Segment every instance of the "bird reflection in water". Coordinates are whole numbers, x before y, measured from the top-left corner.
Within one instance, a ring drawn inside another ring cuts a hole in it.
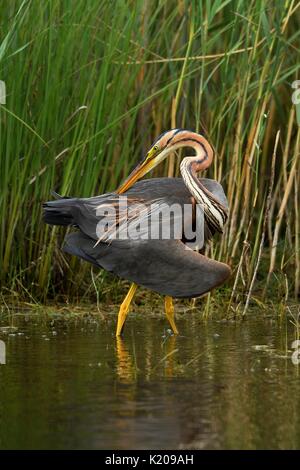
[[[146,342],[145,347],[147,351],[145,355],[145,360],[143,374],[145,374],[146,379],[149,380],[153,374],[162,373],[165,378],[172,378],[176,373],[176,367],[177,363],[176,358],[176,354],[178,350],[176,347],[176,336],[172,335],[165,339],[161,345],[162,353],[162,358],[157,360],[155,364],[153,364],[153,356],[149,348],[150,344]],[[116,355],[117,363],[116,367],[117,375],[121,383],[131,383],[136,382],[140,370],[136,361],[136,356],[133,357],[122,337],[116,337]],[[134,336],[133,338],[133,350],[135,350]]]

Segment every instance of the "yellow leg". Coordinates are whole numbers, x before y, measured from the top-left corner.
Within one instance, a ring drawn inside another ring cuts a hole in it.
[[[123,330],[127,315],[128,315],[130,305],[136,290],[137,289],[137,285],[133,283],[130,288],[126,296],[121,305],[119,310],[117,327],[116,334],[117,337],[121,335]]]
[[[176,327],[174,319],[174,310],[173,301],[172,297],[166,296],[165,299],[165,312],[168,320],[170,324],[173,331],[173,333],[177,335],[178,333],[177,327]]]

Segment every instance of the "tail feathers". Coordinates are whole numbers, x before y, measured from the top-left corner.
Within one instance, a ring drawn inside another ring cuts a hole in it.
[[[43,218],[44,222],[50,225],[56,225],[65,226],[76,225],[72,212],[73,212],[73,206],[70,199],[62,198],[57,200],[47,202],[43,204]]]

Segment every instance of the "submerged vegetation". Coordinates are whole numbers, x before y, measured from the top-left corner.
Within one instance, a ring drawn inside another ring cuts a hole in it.
[[[66,256],[59,250],[65,231],[45,226],[41,220],[41,202],[49,199],[52,188],[60,194],[87,197],[115,189],[158,135],[166,129],[178,127],[192,129],[204,134],[215,149],[215,159],[206,176],[217,179],[224,187],[229,200],[230,218],[223,237],[208,246],[209,256],[228,262],[233,267],[232,290],[224,288],[214,294],[214,303],[226,294],[229,311],[245,314],[251,299],[262,305],[266,300],[285,301],[299,297],[300,267],[299,255],[300,233],[299,183],[300,105],[291,100],[298,92],[292,85],[299,76],[299,25],[300,5],[298,1],[224,0],[187,2],[183,0],[161,1],[150,0],[122,1],[71,0],[27,1],[1,0],[0,79],[6,83],[6,103],[0,105],[1,192],[0,197],[0,252],[2,296],[36,302],[50,299],[76,301],[79,295],[88,301],[96,295],[98,300],[117,297],[119,281],[102,271],[93,271],[88,264]],[[175,157],[151,174],[157,176],[178,174],[180,158]],[[207,296],[205,315],[213,297]]]

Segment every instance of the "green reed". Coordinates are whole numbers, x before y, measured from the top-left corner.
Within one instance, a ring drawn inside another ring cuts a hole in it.
[[[25,1],[1,0],[0,79],[5,81],[7,89],[6,105],[0,105],[0,132],[1,170],[0,215],[1,219],[0,252],[2,293],[40,302],[48,297],[77,300],[77,294],[90,299],[95,293],[110,296],[118,282],[102,271],[91,276],[90,267],[60,253],[64,230],[45,226],[41,220],[41,203],[50,198],[51,188],[64,195],[91,196],[116,188],[159,133],[172,127],[185,127],[204,133],[216,150],[215,161],[206,175],[217,179],[224,185],[230,203],[230,219],[223,237],[216,240],[209,248],[210,255],[229,262],[234,269],[230,307],[240,303],[245,305],[250,295],[254,300],[270,298],[276,288],[276,299],[299,295],[300,262],[299,257],[299,130],[297,119],[299,112],[292,100],[292,84],[299,76],[299,3],[295,1],[238,0],[194,1],[65,0]],[[178,174],[179,159],[175,158],[154,171],[154,175]]]

